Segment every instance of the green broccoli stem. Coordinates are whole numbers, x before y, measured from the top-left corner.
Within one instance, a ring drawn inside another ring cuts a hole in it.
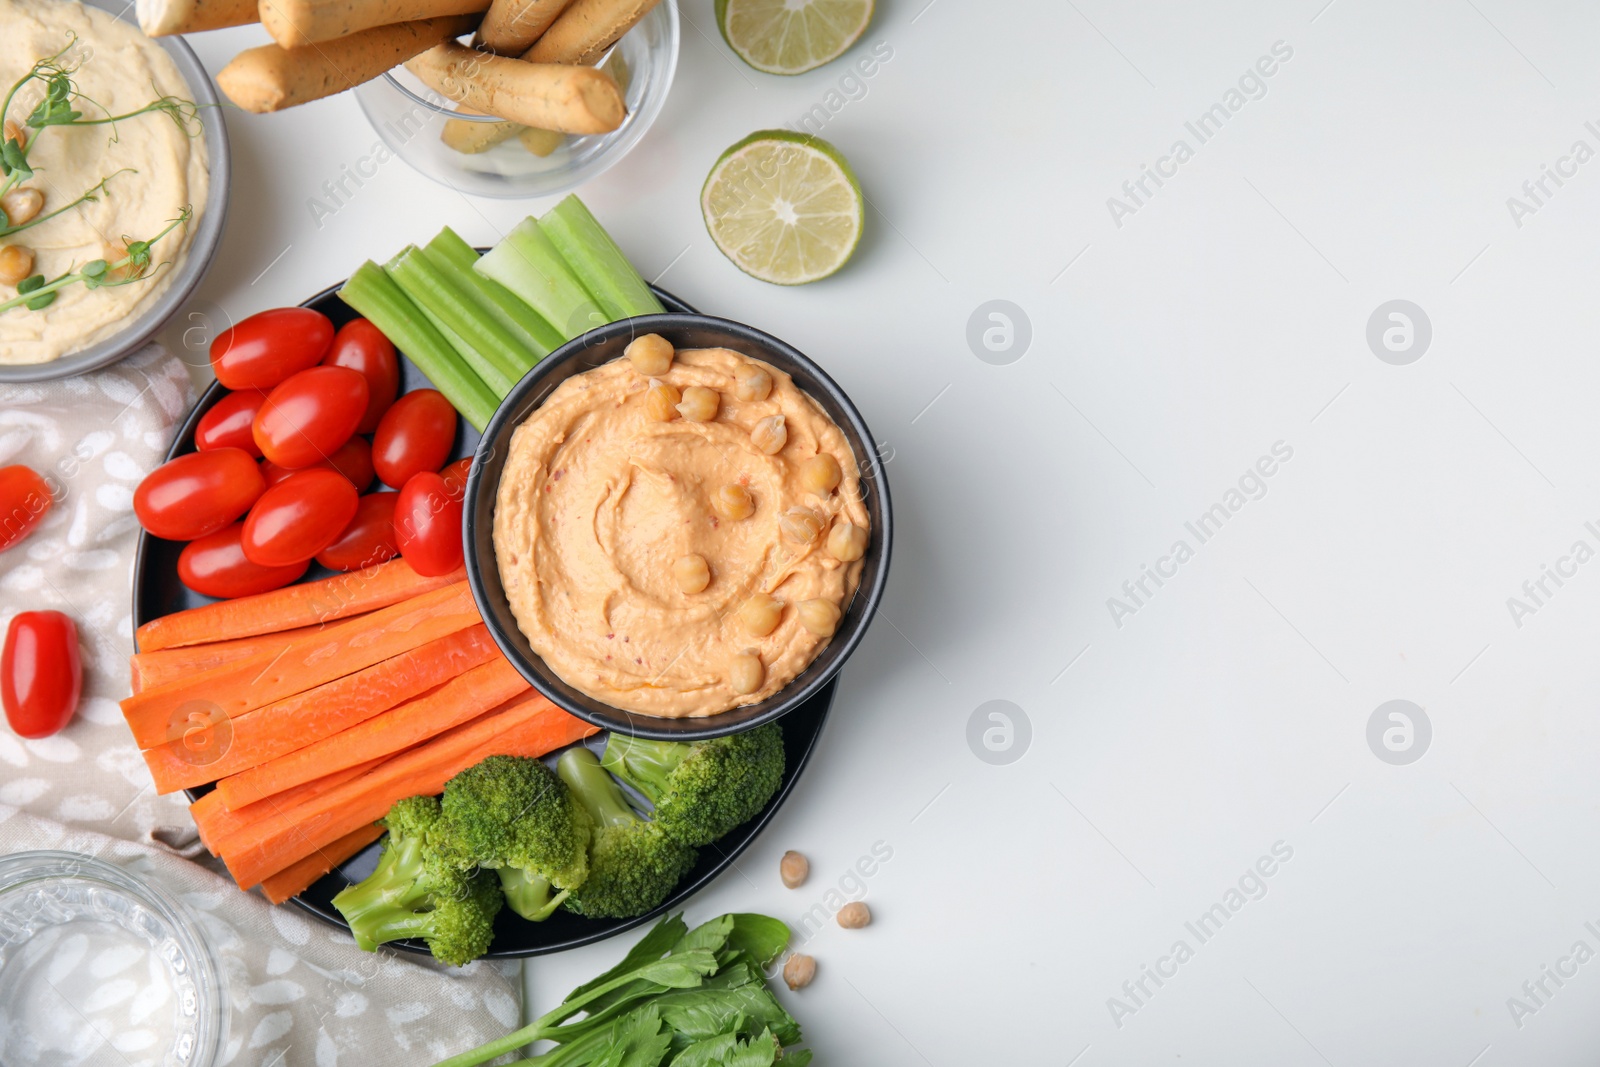
[[[592,751],[581,745],[564,753],[558,761],[557,773],[584,806],[598,827],[621,825],[639,821],[639,817],[628,803],[620,788],[610,776]]]
[[[422,838],[412,837],[396,840],[392,834],[371,877],[351,885],[335,896],[333,904],[346,919],[359,946],[368,952],[385,941],[421,934],[387,933],[403,918],[412,916],[415,908],[427,895],[421,880],[423,845]]]
[[[528,920],[536,922],[546,920],[566,899],[571,890],[564,890],[552,896],[552,883],[535,873],[516,867],[501,867],[496,870],[507,904],[515,913]]]
[[[658,803],[666,787],[667,781],[691,749],[690,745],[675,742],[650,740],[613,733],[609,737],[601,763],[604,769],[636,788],[654,803]]]

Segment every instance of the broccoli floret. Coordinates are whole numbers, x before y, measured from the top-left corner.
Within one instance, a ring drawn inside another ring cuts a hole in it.
[[[535,922],[547,918],[588,875],[587,852],[591,830],[590,817],[557,775],[536,758],[492,756],[453,777],[446,785],[441,803],[443,817],[433,839],[441,851],[462,869],[477,866],[496,870],[509,906],[518,914]]]
[[[644,794],[655,806],[654,821],[670,836],[692,846],[708,845],[759,813],[778,790],[786,767],[781,731],[775,722],[742,733],[693,743],[644,740],[613,733],[608,740],[602,761],[604,768]]]
[[[565,752],[558,762],[558,774],[582,803],[595,824],[590,846],[588,878],[568,897],[565,907],[581,915],[598,918],[625,918],[645,914],[660,904],[695,863],[697,855],[694,849],[670,838],[656,824],[639,816],[629,805],[623,793],[590,750],[580,746]]]
[[[461,967],[486,952],[493,937],[493,921],[504,900],[496,877],[477,868],[463,869],[447,861],[430,841],[440,822],[440,804],[435,797],[419,796],[398,800],[384,820],[389,832],[375,871],[363,881],[346,887],[332,901],[349,924],[359,947],[370,952],[380,944],[404,938],[423,938],[437,960]]]

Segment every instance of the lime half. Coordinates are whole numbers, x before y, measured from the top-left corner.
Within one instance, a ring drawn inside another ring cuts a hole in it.
[[[806,72],[833,60],[850,48],[863,35],[873,16],[874,0],[716,0],[715,10],[719,27],[729,46],[750,66],[767,73],[790,75]]]
[[[849,260],[860,238],[864,220],[863,197],[856,179],[844,157],[826,140],[785,130],[768,130],[755,132],[724,152],[708,176],[701,195],[702,210],[709,233],[721,251],[743,271],[761,280],[784,285],[805,284],[834,274]]]

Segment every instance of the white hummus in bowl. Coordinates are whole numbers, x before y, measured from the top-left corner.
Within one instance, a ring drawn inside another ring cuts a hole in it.
[[[91,289],[77,283],[58,290],[55,301],[41,311],[20,307],[0,313],[0,368],[48,363],[107,341],[131,327],[175,285],[209,208],[211,172],[207,140],[198,121],[190,120],[185,130],[166,113],[150,112],[109,125],[55,126],[26,132],[36,140],[27,160],[36,173],[21,186],[40,190],[45,197],[41,215],[65,206],[110,175],[97,197],[54,218],[0,240],[23,245],[35,253],[34,272],[50,280],[96,259],[112,259],[124,239],[149,240],[189,208],[192,217],[152,246],[151,270],[145,279],[132,284]],[[197,95],[166,50],[129,22],[71,0],[0,0],[0,95],[6,91],[39,60],[73,44],[63,58],[84,101],[75,105],[87,119],[136,111],[163,95],[198,102],[210,92]],[[43,95],[44,86],[34,81],[19,92],[5,118],[20,125]],[[0,301],[16,296],[15,287],[0,284]]]

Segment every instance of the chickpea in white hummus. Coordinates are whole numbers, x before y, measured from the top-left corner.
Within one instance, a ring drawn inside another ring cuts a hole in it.
[[[498,569],[513,612],[534,650],[567,683],[614,708],[659,717],[701,717],[767,699],[793,680],[826,647],[859,584],[870,527],[854,453],[838,425],[782,371],[727,349],[674,350],[663,338],[652,334],[632,342],[627,356],[566,380],[513,434],[495,499],[494,542]]]

